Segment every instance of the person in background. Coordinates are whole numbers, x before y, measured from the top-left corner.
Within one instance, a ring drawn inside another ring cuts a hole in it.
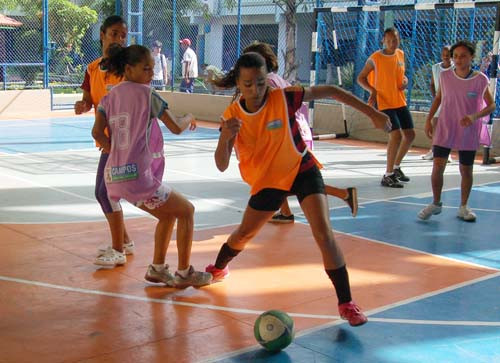
[[[87,66],[84,80],[81,86],[83,93],[82,100],[75,102],[74,109],[77,115],[90,111],[93,106],[95,112],[100,101],[113,87],[122,81],[122,77],[108,72],[106,62],[108,51],[112,44],[125,45],[128,31],[127,25],[122,17],[114,15],[107,18],[100,27],[100,40],[102,52],[102,56],[95,60]],[[111,245],[106,248],[99,248],[97,256],[94,262],[97,265],[111,267],[126,264],[126,255],[134,254],[134,243],[130,238],[124,224],[122,208],[119,202],[115,202],[109,198],[104,179],[104,170],[109,154],[102,149],[102,145],[97,144],[101,152],[96,175],[95,195],[108,222],[112,241]]]
[[[442,212],[441,194],[443,185],[443,177],[449,152],[453,149],[458,151],[461,180],[461,201],[457,213],[457,217],[468,222],[476,221],[476,215],[468,206],[468,201],[473,183],[473,168],[476,152],[480,143],[480,136],[484,118],[493,112],[496,106],[493,98],[488,88],[489,80],[483,73],[472,69],[472,63],[475,52],[475,45],[467,41],[459,41],[450,48],[454,64],[452,69],[442,72],[439,80],[440,86],[428,114],[425,125],[425,131],[427,136],[432,139],[434,159],[431,180],[433,196],[433,202],[420,211],[417,216],[424,221]],[[434,125],[432,121],[436,111],[441,106],[438,122]]]
[[[383,36],[383,49],[376,51],[369,57],[357,78],[358,84],[370,93],[368,103],[386,114],[391,118],[392,130],[389,134],[389,140],[387,146],[387,155],[386,170],[381,180],[381,186],[395,188],[402,188],[405,186],[400,182],[409,182],[410,178],[404,174],[399,165],[407,153],[415,137],[414,125],[411,114],[408,108],[404,91],[409,83],[405,73],[405,58],[403,50],[399,49],[400,41],[399,31],[393,27],[385,29]],[[369,79],[370,74],[374,76],[372,83]]]
[[[185,38],[179,41],[182,48],[184,52],[182,60],[182,79],[180,87],[180,92],[193,93],[194,91],[194,82],[198,75],[198,66],[197,55],[191,47],[191,42],[189,38]]]
[[[155,40],[152,45],[152,55],[155,63],[154,68],[154,74],[153,79],[151,85],[154,89],[159,90],[165,90],[165,87],[168,83],[168,74],[167,61],[165,55],[161,53],[162,47],[162,42]]]
[[[450,47],[449,45],[445,45],[441,51],[441,62],[437,63],[432,66],[432,72],[431,76],[430,89],[433,100],[434,99],[439,88],[439,76],[442,71],[450,69],[452,67]],[[432,160],[433,158],[432,146],[429,151],[424,155],[423,154],[422,159],[427,160]],[[433,123],[435,124],[439,115],[439,109],[438,109],[433,119]],[[448,158],[448,162],[452,162],[451,153]]]

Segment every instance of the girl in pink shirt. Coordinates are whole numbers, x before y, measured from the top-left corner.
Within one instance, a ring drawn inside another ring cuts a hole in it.
[[[480,138],[483,118],[495,110],[495,104],[492,96],[488,89],[488,78],[480,72],[472,70],[472,62],[476,47],[468,41],[459,41],[451,47],[451,51],[454,65],[452,69],[440,73],[439,88],[426,120],[425,129],[427,136],[433,140],[433,169],[431,178],[433,194],[433,202],[419,212],[418,218],[425,220],[442,211],[441,193],[443,185],[443,177],[449,153],[453,149],[458,150],[461,176],[461,203],[456,216],[463,220],[471,222],[476,221],[476,216],[467,205],[473,182],[473,165]],[[441,106],[438,120],[436,125],[432,125],[432,117]]]
[[[192,114],[177,118],[169,111],[167,102],[149,86],[154,74],[154,61],[149,50],[141,45],[133,45],[125,48],[113,47],[108,51],[108,70],[118,75],[123,75],[125,80],[104,96],[99,104],[92,135],[109,155],[105,169],[105,180],[109,197],[116,201],[123,198],[159,219],[155,234],[155,245],[153,262],[148,268],[145,279],[151,282],[161,283],[173,287],[202,286],[210,283],[212,278],[209,273],[195,271],[189,262],[190,258],[194,224],[193,219],[194,207],[186,198],[162,181],[164,168],[163,137],[158,124],[158,118],[173,134],[179,134],[188,127],[192,130],[197,126]],[[165,263],[165,256],[175,222],[177,222],[178,269],[173,276]],[[109,138],[104,131],[106,126],[109,130]]]

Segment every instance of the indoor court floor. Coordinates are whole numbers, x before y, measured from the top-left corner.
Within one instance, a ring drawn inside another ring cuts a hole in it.
[[[323,269],[319,252],[295,198],[289,198],[297,220],[293,225],[267,225],[230,265],[230,276],[222,282],[201,288],[174,289],[147,283],[143,277],[152,258],[155,220],[127,203],[123,203],[127,228],[137,247],[124,266],[104,270],[93,264],[97,248],[109,244],[108,228],[94,195],[95,173],[99,154],[89,134],[94,119],[90,116],[57,116],[0,121],[0,363],[43,362],[307,362],[386,362],[390,363],[423,362],[500,362],[500,165],[474,165],[474,185],[469,204],[479,218],[472,224],[455,218],[460,199],[458,162],[449,163],[445,175],[443,214],[419,222],[415,214],[431,201],[430,178],[432,162],[420,159],[425,150],[413,148],[401,167],[412,180],[402,189],[382,188],[379,182],[385,168],[385,145],[347,139],[315,142],[315,154],[324,165],[324,182],[340,187],[357,186],[360,206],[357,218],[352,218],[347,205],[329,196],[331,222],[346,259],[354,298],[369,317],[368,323],[356,328],[339,319],[334,290]],[[240,222],[248,197],[248,187],[241,181],[235,156],[225,174],[216,169],[213,157],[218,135],[214,124],[204,124],[195,131],[176,136],[164,130],[166,162],[164,179],[196,205],[192,263],[198,270],[213,262],[221,245]],[[253,324],[258,315],[269,308],[289,312],[295,323],[296,337],[292,344],[280,353],[270,354],[258,345],[253,335]],[[174,235],[166,260],[175,270],[177,254]]]

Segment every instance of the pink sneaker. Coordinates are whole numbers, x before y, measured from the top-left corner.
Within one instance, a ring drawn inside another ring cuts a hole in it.
[[[222,281],[225,277],[225,276],[229,275],[229,269],[227,265],[224,269],[219,269],[214,266],[214,265],[211,264],[206,267],[205,271],[211,273],[213,278],[212,277],[212,282]]]
[[[362,312],[360,308],[353,301],[349,301],[351,302],[340,304],[338,307],[341,318],[348,321],[351,326],[357,326],[362,325],[367,322],[367,318]]]

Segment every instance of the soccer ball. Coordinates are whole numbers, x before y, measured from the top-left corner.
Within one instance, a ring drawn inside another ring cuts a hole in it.
[[[285,312],[278,310],[270,310],[261,314],[256,320],[254,326],[254,334],[257,341],[267,350],[271,352],[277,352],[287,347],[292,341],[294,337],[294,323],[291,317]]]

